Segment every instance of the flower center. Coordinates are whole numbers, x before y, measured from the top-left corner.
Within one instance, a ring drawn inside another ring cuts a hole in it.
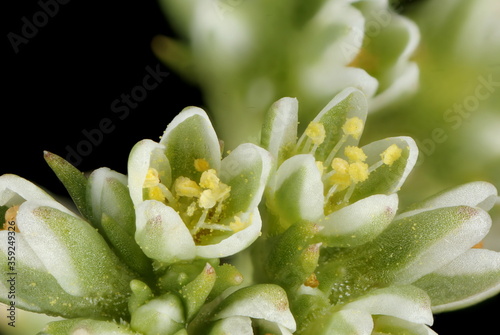
[[[402,156],[402,149],[395,144],[391,145],[380,154],[381,160],[370,166],[364,161],[368,158],[362,148],[355,146],[348,146],[344,148],[344,154],[347,160],[336,156],[342,146],[350,136],[358,140],[363,132],[364,125],[363,121],[357,117],[352,118],[348,118],[342,128],[343,136],[337,143],[325,161],[316,161],[316,164],[322,176],[323,182],[325,186],[325,199],[324,210],[326,215],[332,212],[339,206],[344,206],[348,204],[351,197],[357,184],[366,181],[374,170],[384,165],[390,166]],[[307,127],[305,133],[308,141],[305,146],[311,155],[315,155],[316,150],[324,141],[326,137],[326,130],[322,123],[313,121]],[[334,194],[345,191],[343,198],[333,203]]]
[[[231,191],[231,187],[221,181],[215,169],[211,169],[206,159],[201,158],[194,161],[194,166],[197,171],[202,173],[198,182],[182,175],[176,179],[170,189],[162,183],[159,177],[159,172],[153,168],[149,168],[145,180],[143,187],[145,198],[160,201],[176,210],[190,231],[196,242],[200,242],[204,236],[211,234],[215,231],[224,232],[237,232],[245,228],[249,224],[241,221],[240,217],[235,216],[229,224],[222,224],[221,222],[224,217],[223,212],[225,201],[229,198]]]

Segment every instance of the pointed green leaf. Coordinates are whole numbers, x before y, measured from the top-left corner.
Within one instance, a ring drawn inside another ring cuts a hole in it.
[[[139,307],[145,304],[149,301],[154,298],[154,294],[147,284],[139,280],[135,279],[130,282],[130,286],[132,293],[128,301],[128,306],[130,313],[134,313]]]
[[[92,218],[92,211],[88,205],[86,196],[87,182],[87,178],[78,169],[62,158],[52,153],[45,151],[44,156],[45,160],[65,187],[80,212],[85,218],[90,219]]]
[[[206,300],[214,286],[217,276],[214,268],[208,263],[207,263],[205,267],[201,273],[192,281],[183,287],[180,292],[185,305],[186,313],[186,318],[188,322],[193,318],[206,301]]]
[[[149,276],[152,272],[151,260],[145,255],[135,240],[133,235],[130,235],[124,230],[125,229],[109,216],[102,214],[101,225],[103,231],[103,235],[109,240],[111,245],[114,249],[118,257],[135,272],[143,276]]]
[[[165,153],[171,165],[172,173],[172,181],[181,176],[187,177],[193,180],[199,180],[201,172],[196,170],[194,165],[195,159],[205,159],[209,164],[211,169],[219,170],[221,157],[220,145],[214,129],[207,115],[202,109],[195,107],[188,107],[178,114],[167,127],[160,143],[165,146]]]
[[[433,272],[419,279],[413,284],[423,289],[430,295],[434,313],[453,310],[470,306],[488,298],[500,292],[500,253],[495,251],[479,249],[471,249],[448,264]]]

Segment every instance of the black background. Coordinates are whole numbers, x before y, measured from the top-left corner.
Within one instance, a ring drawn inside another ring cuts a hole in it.
[[[68,154],[68,147],[76,150],[80,142],[87,140],[83,132],[97,129],[104,118],[110,119],[114,128],[109,134],[104,134],[97,145],[92,145],[91,150],[80,156],[78,167],[82,172],[105,166],[125,174],[129,151],[136,142],[145,138],[157,140],[173,116],[189,105],[203,106],[201,94],[196,88],[185,83],[173,72],[162,65],[160,70],[171,73],[156,89],[149,91],[147,97],[122,120],[111,110],[111,103],[123,94],[129,94],[134,87],[141,85],[148,65],[154,69],[160,63],[152,53],[150,45],[152,38],[158,34],[175,35],[161,11],[156,1],[118,1],[94,2],[73,0],[59,7],[57,14],[50,18],[26,44],[19,45],[19,53],[15,52],[8,38],[9,33],[22,35],[23,16],[33,23],[33,15],[42,9],[37,1],[30,0],[14,5],[10,1],[7,8],[2,9],[3,22],[2,53],[3,64],[2,77],[3,83],[1,105],[1,145],[0,174],[14,173],[45,187],[56,194],[65,196],[65,191],[43,159],[43,151],[47,150],[64,157]],[[460,311],[436,315],[433,329],[440,334],[496,334],[499,328],[497,319],[500,314],[500,300],[498,296],[479,305]]]

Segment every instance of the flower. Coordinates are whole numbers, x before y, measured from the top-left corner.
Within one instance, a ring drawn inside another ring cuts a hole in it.
[[[0,207],[6,221],[3,225],[5,229],[0,231],[0,253],[6,258],[11,257],[12,262],[2,264],[0,291],[2,302],[9,303],[8,297],[10,288],[6,285],[9,279],[15,288],[16,306],[25,310],[67,317],[119,318],[127,315],[127,299],[131,292],[127,285],[134,275],[113,253],[101,235],[86,221],[54,200],[51,196],[30,182],[15,175],[1,175],[0,180]]]
[[[321,223],[324,227],[320,234],[331,237],[335,235],[336,242],[330,241],[336,245],[352,245],[366,242],[364,238],[374,238],[393,218],[397,209],[398,201],[395,194],[399,189],[415,164],[418,150],[413,140],[408,137],[394,137],[374,142],[362,147],[358,147],[367,113],[367,102],[362,91],[350,87],[337,95],[311,122],[302,136],[296,141],[298,100],[285,98],[278,101],[271,107],[262,131],[262,145],[274,155],[278,163],[266,191],[266,198],[269,208],[279,217],[282,227],[286,228],[297,222],[309,221]],[[319,138],[312,129],[322,129],[322,134]],[[344,233],[347,240],[340,242]],[[379,221],[374,221],[372,217],[379,217]]]
[[[180,36],[179,40],[160,36],[154,40],[153,50],[166,65],[201,87],[216,121],[221,127],[221,134],[230,148],[254,138],[258,132],[268,105],[282,96],[296,96],[303,106],[299,115],[302,123],[309,119],[309,111],[314,112],[326,104],[333,95],[348,87],[357,87],[371,99],[370,110],[378,110],[414,92],[418,86],[419,69],[411,59],[419,41],[418,27],[409,19],[395,12],[386,0],[374,1],[325,0],[313,2],[293,1],[232,1],[219,0],[185,1],[180,5],[178,1],[162,0],[161,6]],[[247,126],[235,130],[234,124],[242,123]]]
[[[431,334],[432,313],[468,306],[500,292],[500,253],[491,250],[473,249],[487,234],[492,221],[487,213],[498,199],[497,188],[486,182],[469,183],[442,193],[404,209],[399,209],[398,191],[417,160],[417,149],[413,139],[406,137],[394,137],[357,147],[367,113],[365,94],[356,89],[349,88],[338,94],[311,122],[302,136],[297,141],[297,100],[289,98],[280,99],[270,108],[262,132],[262,144],[277,159],[266,192],[266,206],[275,217],[270,232],[254,251],[264,259],[263,273],[268,280],[284,287],[291,296],[292,310],[303,309],[298,326],[298,333],[350,334],[354,331],[370,333],[378,329],[406,329]]]
[[[149,140],[140,141],[131,151],[128,166],[128,182],[130,193],[136,212],[136,226],[135,239],[148,257],[167,264],[197,258],[217,258],[230,256],[247,247],[260,235],[261,219],[257,206],[260,201],[271,168],[271,157],[266,151],[253,144],[242,144],[221,160],[221,148],[214,130],[206,113],[199,108],[190,107],[183,110],[168,126],[159,143]]]

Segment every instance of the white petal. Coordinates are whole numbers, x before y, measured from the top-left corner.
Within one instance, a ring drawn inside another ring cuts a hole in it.
[[[179,215],[176,211],[160,202],[153,200],[147,200],[136,206],[136,221],[137,229],[135,235],[136,240],[145,254],[149,257],[163,262],[170,263],[185,260],[192,260],[195,256],[196,250],[194,241],[188,229]]]
[[[135,206],[143,201],[143,187],[148,171],[152,164],[152,160],[161,160],[162,157],[165,161],[165,165],[168,165],[168,161],[164,154],[165,148],[164,146],[151,140],[142,140],[135,145],[131,151],[128,161],[128,183],[131,197]]]

